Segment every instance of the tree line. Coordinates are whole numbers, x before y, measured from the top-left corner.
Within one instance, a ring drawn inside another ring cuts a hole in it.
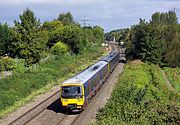
[[[178,24],[178,20],[175,12],[173,11],[169,11],[167,12],[162,12],[164,13],[157,12],[153,14],[149,22],[144,19],[140,19],[139,24],[135,25],[128,29],[123,29],[111,32],[106,35],[110,38],[112,38],[112,36],[118,36],[117,41],[121,42],[121,41],[125,42],[126,52],[126,57],[130,60],[135,59],[139,59],[145,62],[148,62],[160,65],[161,66],[180,67],[180,24]]]
[[[75,54],[83,53],[90,46],[96,44],[100,44],[104,39],[104,35],[103,30],[100,26],[88,27],[81,27],[79,23],[75,22],[71,13],[70,12],[64,13],[60,13],[58,17],[52,21],[46,21],[43,23],[39,22],[41,21],[35,17],[34,12],[29,9],[25,9],[23,13],[19,15],[19,21],[15,20],[14,22],[14,26],[9,26],[7,23],[3,24],[0,23],[0,58],[1,56],[0,63],[3,57],[8,55],[8,57],[15,58],[24,59],[27,67],[33,64],[37,63],[42,59],[51,54],[57,55],[66,53]]]

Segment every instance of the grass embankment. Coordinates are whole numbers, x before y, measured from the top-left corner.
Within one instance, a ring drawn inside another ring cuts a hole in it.
[[[90,49],[86,52],[81,55],[72,55],[74,56],[67,55],[59,57],[52,59],[40,64],[35,68],[30,70],[27,70],[23,73],[14,74],[13,76],[8,78],[2,79],[0,79],[0,117],[1,117],[17,108],[31,99],[38,94],[45,92],[47,90],[53,86],[53,85],[58,84],[69,77],[80,71],[84,69],[93,63],[100,57],[104,54],[105,54],[105,48],[95,47]]]
[[[175,90],[176,91],[180,93],[180,68],[172,68],[166,67],[162,69],[165,71],[165,72],[168,79],[172,85]]]
[[[123,73],[119,76],[119,80],[114,89],[112,95],[110,99],[104,108],[100,110],[97,116],[97,122],[94,124],[103,125],[150,125],[157,124],[161,125],[168,124],[180,124],[180,102],[179,98],[180,96],[172,91],[170,91],[166,84],[159,67],[152,65],[146,64],[139,61],[134,61],[125,65],[125,69]]]

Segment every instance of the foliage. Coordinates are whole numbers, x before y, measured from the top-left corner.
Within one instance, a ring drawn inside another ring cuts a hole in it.
[[[13,69],[14,74],[24,73],[26,69],[25,64],[26,64],[24,59],[20,59],[16,58],[17,59],[14,59],[15,64],[14,71]]]
[[[178,23],[178,20],[175,12],[173,11],[167,11],[169,12],[161,13],[157,12],[152,15],[150,23],[154,24],[155,25],[163,25],[161,24],[165,25],[176,24]]]
[[[58,41],[60,42],[58,42],[52,47],[51,48],[51,52],[55,55],[64,54],[68,52],[68,46],[67,45],[62,43],[63,42]]]
[[[147,23],[143,20],[140,20],[140,24],[134,27],[132,30],[134,30],[134,37],[132,42],[135,46],[134,47],[134,57],[137,58],[138,58],[144,61],[151,62],[155,64],[161,64],[162,58],[162,54],[164,50],[164,44],[159,37],[159,32],[161,32],[161,28],[157,27],[153,27]]]
[[[94,27],[82,28],[80,26],[76,25],[68,25],[61,27],[57,27],[54,31],[50,32],[49,37],[50,35],[49,46],[51,46],[58,42],[59,41],[63,41],[70,49],[72,54],[73,53],[77,54],[79,53],[88,47],[89,44],[96,43],[101,43],[103,39],[103,31],[102,29],[98,27]]]
[[[179,67],[180,57],[180,36],[179,38],[180,30],[180,26],[177,22],[177,19],[176,14],[174,11],[170,11],[166,13],[161,13],[157,12],[152,15],[152,18],[149,23],[144,20],[140,19],[140,20],[139,24],[132,27],[130,31],[130,35],[126,35],[130,37],[129,38],[125,45],[126,45],[126,55],[128,59],[140,59],[143,61],[161,65],[161,66],[165,65],[173,67]]]
[[[68,25],[76,23],[74,22],[72,14],[69,12],[65,13],[58,14],[60,15],[58,17],[57,20],[62,22],[63,24]]]
[[[0,79],[0,116],[4,115],[3,113],[7,110],[12,106],[17,104],[17,103],[25,98],[34,92],[53,82],[53,84],[56,84],[60,82],[59,80],[66,79],[73,73],[77,73],[91,64],[100,57],[101,57],[104,51],[104,49],[99,47],[100,46],[94,46],[88,49],[90,50],[85,52],[81,55],[71,55],[65,54],[67,55],[56,56],[56,58],[47,61],[39,64],[37,67],[32,69],[30,66],[26,71],[17,73],[11,77],[3,79]]]
[[[176,68],[164,67],[163,69],[165,72],[167,77],[175,90],[180,93],[180,68]]]
[[[105,34],[105,39],[109,41],[112,41],[114,36],[115,36],[117,42],[124,42],[124,46],[126,47],[126,58],[129,60],[135,59],[139,59],[145,62],[148,62],[160,65],[161,66],[179,67],[180,65],[180,24],[178,24],[178,22],[176,14],[174,11],[170,11],[162,13],[158,12],[157,12],[153,14],[150,21],[146,22],[144,19],[140,19],[139,24],[133,26],[129,29],[122,29],[114,30],[110,32]]]
[[[50,32],[51,32],[56,29],[64,26],[63,25],[60,21],[55,20],[53,21],[45,21],[43,24],[42,28]]]
[[[166,31],[165,32],[164,38],[165,40],[166,45],[164,53],[164,57],[163,62],[165,62],[168,66],[175,67],[180,67],[180,24],[178,24],[174,25],[168,26]]]
[[[96,26],[92,28],[93,36],[94,34],[95,40],[96,42],[101,43],[104,41],[104,32],[102,31],[104,31],[101,27],[97,26]]]
[[[24,10],[23,14],[19,16],[20,20],[21,21],[14,21],[15,25],[13,27],[9,27],[7,24],[1,25],[0,23],[0,56],[7,54],[13,58],[25,59],[26,63],[25,65],[26,67],[38,63],[44,58],[49,55],[50,51],[50,48],[54,46],[57,42],[62,41],[63,43],[64,44],[68,46],[68,51],[72,54],[79,54],[83,52],[90,46],[93,44],[98,44],[102,42],[103,42],[103,29],[97,26],[93,27],[81,27],[78,23],[74,22],[72,14],[70,12],[66,13],[59,14],[59,16],[56,20],[50,21],[45,21],[41,26],[40,20],[37,19],[32,11],[28,9],[27,9],[25,10]]]
[[[169,90],[162,76],[161,72],[158,67],[140,62],[139,61],[135,61],[129,63],[125,65],[125,69],[123,73],[119,76],[119,80],[114,89],[111,97],[109,101],[104,108],[99,111],[96,124],[101,125],[122,125],[120,124],[133,125],[137,124],[140,125],[147,125],[158,124],[156,125],[167,124],[178,125],[180,122],[180,114],[179,110],[180,106],[178,97],[179,95]]]
[[[35,18],[34,15],[34,14],[31,10],[27,9],[26,9],[20,17],[21,22],[15,21],[14,34],[13,32],[14,38],[12,44],[12,49],[14,56],[16,56],[20,58],[25,59],[27,63],[27,65],[32,65],[30,64],[36,63],[45,55],[45,51],[47,50],[46,44],[48,41],[48,35],[47,31],[43,30],[40,29],[40,21]]]
[[[62,41],[69,46],[70,50],[74,53],[78,54],[80,50],[83,45],[85,46],[86,45],[85,41],[83,44],[83,37],[82,33],[83,34],[82,30],[79,26],[73,25],[66,25],[68,26],[64,26],[62,29],[61,27],[56,29],[57,30],[52,31],[51,34],[52,38],[50,38],[50,42],[52,43],[48,43],[52,45],[53,45],[59,41]]]
[[[126,28],[124,29],[114,30],[105,34],[105,39],[108,41],[113,41],[113,37],[115,36],[116,42],[120,42],[118,43],[122,42],[126,42],[128,40],[129,30],[131,29]]]
[[[6,22],[4,25],[0,24],[0,56],[7,54],[8,54],[9,50],[9,48],[11,37],[11,30],[7,24]]]
[[[3,71],[10,71],[14,69],[15,67],[15,63],[13,59],[9,57],[4,57],[0,58],[0,72]]]

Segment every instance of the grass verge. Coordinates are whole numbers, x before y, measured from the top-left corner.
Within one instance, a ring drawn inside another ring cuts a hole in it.
[[[174,68],[166,67],[162,69],[165,71],[165,72],[168,79],[172,85],[175,90],[180,93],[180,68]]]
[[[159,67],[152,65],[140,62],[141,61],[134,61],[125,65],[125,69],[123,73],[119,76],[119,80],[115,87],[113,91],[110,99],[104,108],[100,109],[97,118],[96,125],[150,125],[154,124],[158,125],[171,124],[176,125],[180,124],[180,101],[179,99],[180,95],[169,90],[166,84]]]

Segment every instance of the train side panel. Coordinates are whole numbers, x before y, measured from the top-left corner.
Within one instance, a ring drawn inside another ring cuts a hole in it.
[[[100,68],[100,71],[95,74],[94,75],[94,76],[87,81],[84,85],[84,91],[85,93],[84,92],[85,97],[85,101],[88,102],[88,101],[93,95],[94,93],[95,95],[96,90],[98,90],[107,77],[108,75],[108,65],[104,66],[101,70]]]
[[[115,57],[109,62],[110,72],[112,72],[118,63],[119,61],[119,53],[116,53]]]

